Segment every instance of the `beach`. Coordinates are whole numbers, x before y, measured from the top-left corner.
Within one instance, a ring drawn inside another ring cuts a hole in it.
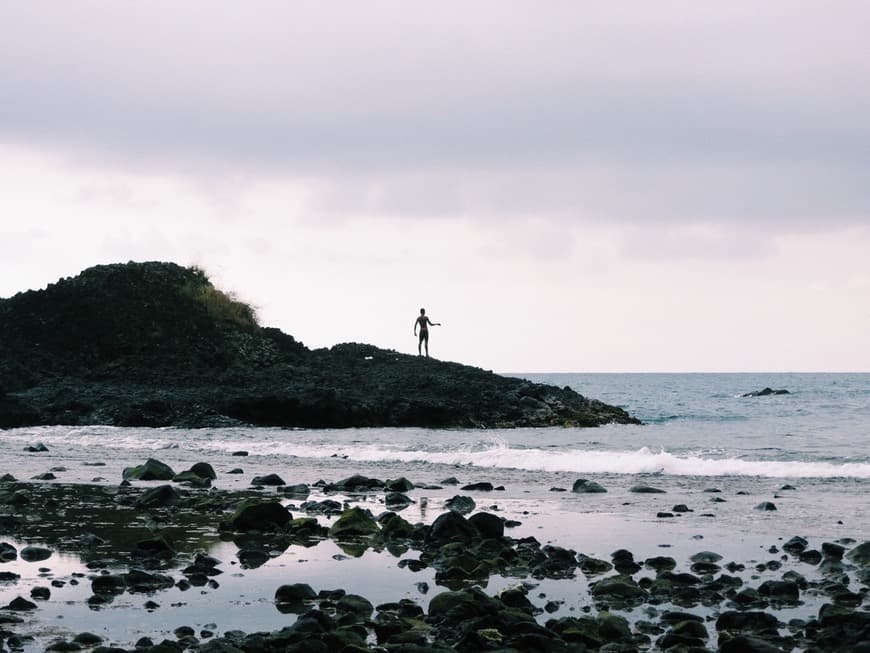
[[[673,431],[611,425],[597,429],[525,429],[488,432],[387,429],[326,431],[275,429],[131,429],[104,427],[42,427],[3,432],[5,470],[17,479],[2,481],[3,540],[18,552],[0,570],[15,575],[0,583],[0,606],[23,598],[33,609],[2,611],[7,646],[33,651],[69,646],[84,632],[100,637],[99,646],[129,650],[166,641],[180,648],[263,650],[263,641],[315,640],[331,650],[487,650],[653,650],[683,646],[693,650],[764,650],[851,650],[867,623],[866,598],[870,569],[861,545],[869,538],[867,460],[834,460],[832,444],[822,460],[787,461],[777,452],[751,460],[727,451],[651,450],[647,445]],[[239,529],[230,523],[241,501],[282,505],[292,519],[287,524]],[[216,477],[209,481],[121,480],[149,458],[167,464],[175,475],[207,462]],[[279,588],[289,587],[314,594],[300,602],[280,600]],[[141,543],[163,538],[171,548],[144,555]],[[362,526],[343,531],[335,524],[363,513]],[[312,613],[324,622],[304,637],[292,629],[306,630]],[[29,561],[21,553],[29,546],[47,550]],[[106,592],[99,578],[119,578],[118,584]],[[484,612],[461,608],[469,600]]]

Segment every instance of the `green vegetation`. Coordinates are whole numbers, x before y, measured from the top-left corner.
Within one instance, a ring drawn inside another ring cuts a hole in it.
[[[185,287],[184,292],[193,299],[204,307],[210,316],[217,320],[230,322],[243,327],[253,328],[259,326],[255,309],[248,304],[239,300],[234,294],[225,292],[217,288],[212,284],[204,270],[195,266],[189,269],[195,274],[195,278]]]

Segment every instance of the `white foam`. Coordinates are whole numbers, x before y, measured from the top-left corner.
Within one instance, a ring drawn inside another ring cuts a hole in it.
[[[251,455],[291,456],[301,458],[324,458],[338,456],[362,462],[421,462],[487,468],[504,468],[554,472],[634,474],[645,473],[658,473],[676,476],[753,476],[779,478],[870,478],[870,463],[843,463],[749,460],[727,457],[717,458],[698,455],[679,456],[663,451],[653,451],[646,447],[633,451],[584,450],[573,449],[553,450],[512,448],[502,442],[485,449],[469,446],[447,451],[404,450],[375,445],[358,445],[336,446],[270,441],[247,445]],[[223,449],[230,449],[226,442],[217,446]]]
[[[457,445],[444,442],[434,451],[432,439],[426,439],[420,448],[413,448],[405,438],[395,438],[394,444],[364,442],[362,437],[352,439],[328,432],[234,429],[199,431],[97,427],[78,428],[50,427],[7,431],[4,439],[22,442],[44,441],[49,447],[79,447],[89,450],[103,449],[156,451],[178,444],[181,448],[193,451],[227,453],[243,448],[253,456],[322,459],[337,456],[361,462],[423,462],[447,465],[585,474],[611,473],[618,474],[658,473],[674,476],[748,476],[780,478],[870,478],[870,462],[845,462],[754,460],[708,452],[679,455],[643,447],[636,450],[607,450],[598,448],[564,447],[543,449],[514,447],[496,435],[478,436],[472,444]]]

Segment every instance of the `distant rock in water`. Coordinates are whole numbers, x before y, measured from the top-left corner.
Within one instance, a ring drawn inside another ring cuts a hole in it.
[[[790,394],[789,390],[783,389],[778,389],[774,390],[769,387],[765,387],[764,389],[758,391],[754,391],[746,393],[741,395],[741,397],[756,397],[774,395],[783,395]]]
[[[63,279],[42,290],[22,292],[0,303],[0,428],[55,424],[84,425],[210,427],[239,425],[286,426],[320,428],[405,426],[506,428],[536,426],[596,426],[609,423],[640,423],[623,410],[582,396],[572,390],[501,376],[473,367],[398,353],[363,344],[347,343],[313,351],[278,329],[260,327],[253,308],[213,286],[202,270],[160,262],[132,263],[95,266],[72,278]]]

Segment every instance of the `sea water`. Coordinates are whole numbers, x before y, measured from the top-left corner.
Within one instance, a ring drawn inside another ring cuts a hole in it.
[[[56,483],[118,484],[123,468],[156,457],[179,471],[198,461],[209,461],[218,472],[217,487],[246,489],[254,476],[276,471],[289,483],[336,481],[355,473],[386,479],[404,476],[425,487],[410,492],[414,504],[402,513],[407,520],[430,522],[444,510],[442,502],[455,494],[470,494],[441,481],[454,476],[461,484],[489,481],[503,490],[472,494],[479,506],[522,524],[508,533],[516,538],[530,536],[606,559],[615,548],[629,547],[637,558],[666,554],[681,559],[709,548],[737,561],[765,560],[766,552],[794,534],[809,538],[812,546],[842,538],[870,540],[870,374],[516,374],[530,380],[570,387],[586,396],[619,405],[644,422],[641,426],[612,425],[596,428],[491,429],[378,429],[310,430],[269,428],[163,429],[58,426],[0,431],[0,473],[9,472],[22,480],[58,467]],[[424,606],[437,590],[431,569],[412,575],[386,552],[370,552],[351,560],[328,541],[311,549],[290,549],[259,569],[224,575],[219,590],[176,596],[171,620],[164,612],[144,613],[137,605],[119,600],[109,621],[91,611],[71,592],[41,605],[33,626],[36,630],[71,619],[122,644],[136,639],[123,633],[155,635],[181,625],[220,621],[220,629],[274,629],[288,621],[270,605],[275,586],[285,582],[310,582],[317,590],[340,586],[378,602],[412,598]],[[579,609],[586,581],[580,573],[574,581],[543,581],[549,595],[565,599],[564,610]],[[19,586],[0,587],[2,604],[41,579],[27,564],[18,563]],[[56,574],[84,569],[73,554],[58,551],[45,565]],[[584,495],[569,492],[577,478],[593,479],[608,489],[604,494]],[[214,539],[208,552],[221,559],[234,558],[233,545]],[[741,395],[769,387],[789,393],[750,398]],[[363,502],[376,513],[384,509],[381,496],[373,495]],[[487,591],[492,592],[517,580],[492,578]],[[654,486],[663,494],[637,494],[631,490],[638,485]],[[25,447],[40,441],[48,447],[47,453],[26,453]],[[689,512],[662,519],[677,504],[688,506]],[[764,501],[775,503],[776,511],[757,510]],[[431,594],[420,593],[419,582],[431,585]],[[817,608],[805,605],[804,618]],[[244,474],[226,474],[238,466]]]

